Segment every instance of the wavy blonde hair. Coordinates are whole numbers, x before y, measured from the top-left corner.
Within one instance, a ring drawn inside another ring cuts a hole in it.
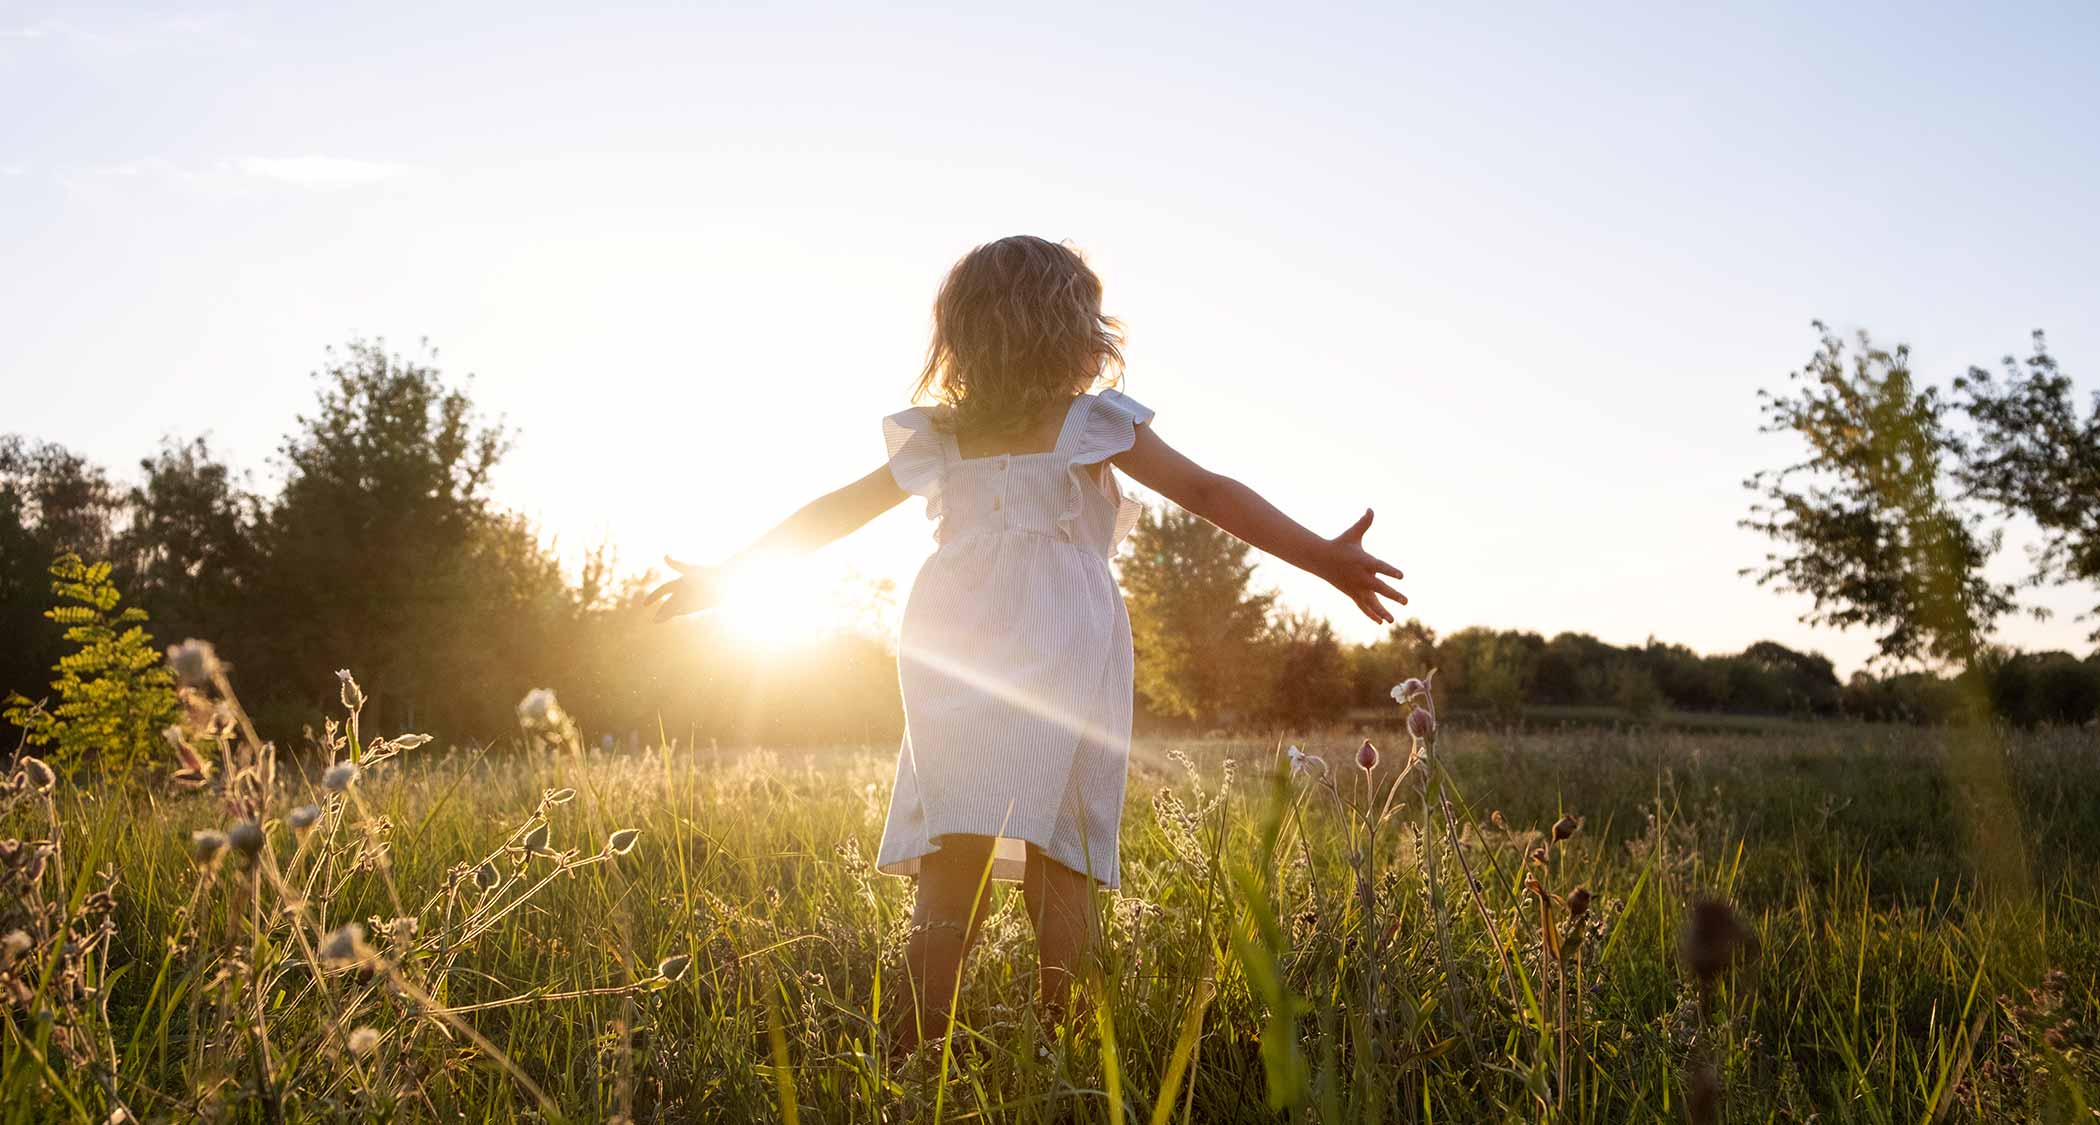
[[[1067,245],[1031,236],[1012,236],[976,247],[952,266],[935,300],[932,339],[913,397],[946,405],[936,416],[937,425],[958,432],[1001,434],[1018,432],[1036,421],[1052,403],[1091,390],[1098,383],[1114,384],[1122,370],[1122,325],[1101,311],[1102,284],[1078,252]]]

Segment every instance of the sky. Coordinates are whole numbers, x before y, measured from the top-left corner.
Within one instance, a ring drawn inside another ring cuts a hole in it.
[[[1802,626],[1804,604],[1741,578],[1768,546],[1738,525],[1750,500],[1742,479],[1798,452],[1783,436],[1760,434],[1756,396],[1811,357],[1814,319],[1911,345],[1918,374],[1941,380],[2024,349],[2038,327],[2084,391],[2100,389],[2100,130],[2100,6],[2060,5],[1469,5],[585,6],[560,4],[124,6],[0,3],[0,430],[57,441],[125,473],[164,439],[201,433],[262,486],[331,346],[373,337],[414,356],[422,341],[518,439],[495,484],[498,500],[535,518],[569,555],[609,540],[628,566],[725,556],[807,500],[880,464],[879,418],[908,404],[940,276],[969,247],[1014,232],[1071,240],[1090,257],[1129,336],[1126,392],[1156,409],[1159,435],[1329,535],[1375,508],[1369,546],[1407,571],[1408,612],[1442,631],[1475,624],[1732,651],[1764,638],[1824,652],[1849,671],[1872,654],[1871,636]],[[886,577],[906,588],[931,532],[915,500],[812,561],[810,582]],[[2027,599],[2060,611],[2052,622],[2008,621],[2004,641],[2089,652],[2077,613],[2100,593],[2078,588]],[[1377,631],[1318,581],[1270,561],[1257,580],[1365,640]],[[2016,525],[1998,571],[2024,572]]]

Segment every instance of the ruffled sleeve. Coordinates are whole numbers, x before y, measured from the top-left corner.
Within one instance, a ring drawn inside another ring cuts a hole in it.
[[[945,466],[943,439],[924,408],[913,408],[883,418],[883,430],[890,472],[897,484],[905,491],[928,498],[928,519],[939,519],[941,483]]]
[[[1141,513],[1141,505],[1123,495],[1111,468],[1097,481],[1093,467],[1129,450],[1135,443],[1137,427],[1151,423],[1154,411],[1119,391],[1111,389],[1094,396],[1078,436],[1069,472],[1068,501],[1059,519],[1060,529],[1070,538],[1073,524],[1082,513],[1088,489],[1101,494],[1117,508],[1108,549],[1112,551],[1133,529]]]

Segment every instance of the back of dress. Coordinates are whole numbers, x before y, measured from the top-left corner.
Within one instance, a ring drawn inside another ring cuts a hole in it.
[[[1020,879],[1023,840],[1057,861],[1113,887],[1118,884],[1117,837],[1129,748],[1132,672],[1129,621],[1108,560],[1138,518],[1139,505],[1123,496],[1107,460],[1129,449],[1153,412],[1114,390],[1075,398],[1052,451],[965,459],[925,409],[912,409],[884,419],[891,469],[900,486],[925,498],[939,546],[918,573],[905,609],[898,655],[907,728],[878,865],[892,874],[911,874],[947,833],[1002,837],[994,862],[994,878]]]

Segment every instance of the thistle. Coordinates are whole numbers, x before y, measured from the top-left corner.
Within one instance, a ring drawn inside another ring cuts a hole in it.
[[[167,664],[183,687],[200,688],[211,686],[222,673],[222,666],[211,643],[200,639],[190,638],[177,645],[171,645],[167,650]]]
[[[360,773],[359,767],[353,762],[343,761],[330,766],[321,779],[323,787],[332,792],[344,792],[356,781]]]
[[[211,866],[227,846],[228,840],[225,834],[216,830],[205,829],[192,832],[190,840],[190,854],[194,862],[201,866]]]

